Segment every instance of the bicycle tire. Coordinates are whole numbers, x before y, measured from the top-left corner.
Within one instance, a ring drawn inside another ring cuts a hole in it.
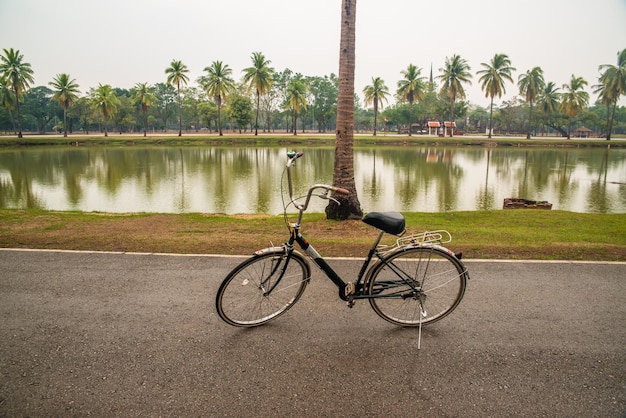
[[[310,278],[310,268],[308,262],[298,252],[293,252],[288,256],[284,249],[271,249],[260,253],[246,260],[233,269],[224,280],[218,290],[216,297],[216,309],[220,318],[230,325],[242,327],[255,327],[266,323],[282,315],[294,305],[302,295]]]
[[[413,327],[431,324],[447,316],[458,306],[465,292],[468,273],[462,262],[442,247],[418,247],[400,248],[376,263],[372,268],[366,287],[371,307],[382,318],[394,324],[406,327]]]

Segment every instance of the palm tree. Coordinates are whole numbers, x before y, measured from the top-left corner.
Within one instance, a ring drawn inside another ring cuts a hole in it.
[[[296,124],[298,115],[302,109],[306,109],[306,104],[307,100],[306,96],[307,92],[306,84],[300,79],[294,78],[289,84],[286,91],[287,97],[286,104],[286,108],[292,110],[293,114],[293,124],[292,122],[293,135],[297,135],[297,128]]]
[[[146,137],[147,133],[147,115],[149,107],[157,100],[155,95],[153,89],[149,87],[147,83],[137,83],[131,90],[131,101],[134,103],[139,105],[141,110],[143,122],[144,131],[143,136]]]
[[[446,57],[445,66],[439,70],[442,74],[436,77],[443,82],[440,92],[443,95],[448,97],[450,104],[450,110],[449,117],[450,121],[454,121],[454,105],[457,98],[464,99],[466,95],[463,85],[464,83],[471,84],[472,75],[470,72],[471,68],[466,60],[455,54],[450,58]]]
[[[78,99],[79,85],[75,83],[75,79],[71,79],[69,75],[64,73],[58,75],[48,84],[56,89],[56,90],[52,98],[57,101],[63,110],[64,133],[64,137],[67,137],[67,111]]]
[[[333,185],[348,190],[348,195],[334,193],[333,197],[340,203],[338,204],[330,200],[325,210],[328,219],[342,220],[351,219],[359,219],[363,216],[357,194],[354,173],[354,157],[353,153],[354,131],[354,115],[355,93],[354,86],[355,64],[355,35],[356,13],[356,0],[342,0],[338,82],[338,94],[336,128],[336,140],[334,156]]]
[[[567,139],[571,139],[571,129],[572,119],[582,110],[588,106],[589,98],[589,94],[583,90],[588,83],[583,78],[572,75],[571,79],[569,84],[564,84],[563,87],[564,92],[561,96],[562,100],[560,105],[560,109],[568,118],[568,126]]]
[[[182,61],[173,60],[170,65],[165,71],[166,74],[168,74],[167,79],[167,83],[177,88],[179,117],[179,131],[178,136],[182,136],[182,113],[181,88],[181,84],[187,85],[189,79],[187,75],[189,71],[186,65],[181,62]]]
[[[378,113],[379,103],[381,108],[383,107],[382,103],[383,101],[387,102],[387,98],[389,94],[389,91],[383,80],[379,77],[372,77],[372,84],[364,88],[363,92],[365,97],[364,96],[365,105],[373,104],[374,112],[374,126],[373,135],[376,136],[377,130],[377,115]]]
[[[524,95],[526,100],[529,104],[529,129],[527,135],[527,139],[530,139],[532,128],[532,116],[533,104],[534,102],[545,87],[545,83],[543,75],[543,70],[539,67],[535,67],[518,77],[518,85],[520,93]]]
[[[547,116],[558,112],[560,104],[560,94],[559,89],[554,82],[548,82],[540,93],[538,97],[537,103],[541,111]]]
[[[274,69],[269,66],[271,62],[270,60],[266,60],[264,56],[261,52],[254,52],[251,57],[254,65],[243,70],[244,74],[243,81],[249,85],[249,90],[255,89],[256,99],[255,134],[255,136],[258,135],[258,121],[260,105],[260,97],[270,91],[273,81],[273,76]]]
[[[205,67],[204,69],[209,75],[199,77],[198,81],[203,87],[209,97],[213,97],[215,99],[218,109],[218,126],[219,136],[223,136],[221,122],[221,112],[222,102],[234,88],[234,81],[231,77],[232,71],[228,65],[221,62],[223,61],[214,61],[210,67]]]
[[[91,106],[96,112],[102,116],[104,123],[104,137],[108,136],[106,123],[113,117],[117,111],[118,106],[120,102],[113,89],[110,85],[106,84],[106,85],[99,84],[97,89],[93,91],[90,98]]]
[[[560,94],[559,89],[554,82],[548,82],[545,86],[538,99],[538,104],[543,112],[548,114],[557,112],[559,108],[560,98]]]
[[[425,77],[421,77],[421,69],[410,63],[406,70],[401,71],[401,73],[405,78],[397,82],[397,94],[402,101],[409,101],[409,127],[408,131],[410,137],[412,133],[412,129],[413,103],[423,99],[425,95],[427,86]]]
[[[30,64],[23,62],[23,55],[17,50],[11,49],[3,49],[4,55],[0,56],[0,75],[6,82],[12,91],[15,104],[15,108],[17,113],[18,131],[18,137],[22,138],[22,134],[21,119],[19,105],[20,99],[23,93],[30,87],[30,83],[34,83],[33,71]]]
[[[607,136],[607,140],[611,140],[611,135],[617,103],[622,95],[626,95],[626,48],[618,53],[618,65],[602,65],[598,68],[602,73],[599,79],[600,83],[595,92],[600,94],[600,100],[607,105]],[[610,108],[612,104],[612,111]]]
[[[506,92],[505,85],[505,81],[513,82],[511,72],[516,70],[511,65],[511,61],[506,54],[496,53],[489,64],[485,63],[480,64],[484,68],[476,73],[480,76],[479,81],[481,84],[481,89],[485,91],[485,96],[490,98],[490,112],[488,138],[492,137],[492,128],[493,105],[494,97],[502,97]]]

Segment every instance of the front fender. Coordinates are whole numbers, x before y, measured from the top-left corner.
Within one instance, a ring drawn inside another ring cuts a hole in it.
[[[278,256],[286,256],[290,251],[291,253],[290,257],[299,259],[305,267],[306,271],[307,280],[310,280],[311,276],[311,267],[309,261],[309,259],[299,252],[292,248],[290,249],[286,244],[281,246],[277,246],[260,249],[254,252],[253,258],[274,254]]]

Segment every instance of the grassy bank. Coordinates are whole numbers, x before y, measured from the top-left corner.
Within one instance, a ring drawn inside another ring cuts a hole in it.
[[[281,145],[296,144],[305,146],[316,145],[334,145],[335,138],[334,134],[300,133],[296,136],[289,134],[261,134],[257,136],[250,134],[226,134],[221,137],[216,135],[186,134],[180,137],[173,135],[149,135],[144,138],[142,134],[122,135],[112,133],[105,138],[102,134],[96,135],[85,135],[73,134],[66,138],[59,135],[27,135],[20,139],[14,136],[0,136],[0,147],[56,145],[82,146],[95,145],[120,146],[143,145],[178,146],[228,145],[232,144],[249,145]],[[493,146],[539,147],[597,147],[626,148],[626,141],[619,138],[609,141],[602,139],[576,139],[568,140],[564,138],[546,137],[538,137],[528,140],[523,137],[496,137],[489,139],[485,136],[464,136],[443,138],[434,136],[420,135],[407,136],[391,133],[374,136],[355,134],[355,145],[402,145]]]
[[[227,216],[203,214],[117,214],[15,210],[0,210],[0,248],[21,248],[172,253],[250,254],[257,249],[284,242],[287,232],[282,216],[256,215]],[[454,241],[445,245],[456,251],[462,250],[467,258],[518,259],[550,259],[626,261],[626,214],[587,214],[558,211],[526,210],[499,210],[491,211],[435,213],[406,213],[408,231],[411,233],[443,228],[451,232]],[[331,256],[363,256],[376,235],[375,230],[359,221],[334,222],[326,220],[323,214],[307,214],[305,218],[303,232],[321,254]],[[388,237],[386,243],[393,242],[392,237]]]

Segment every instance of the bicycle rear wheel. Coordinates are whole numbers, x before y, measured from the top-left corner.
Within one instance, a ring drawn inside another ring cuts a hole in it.
[[[288,256],[284,250],[271,250],[260,255],[256,255],[242,263],[232,270],[222,283],[216,297],[216,306],[217,312],[221,319],[233,326],[252,327],[264,324],[276,318],[284,313],[296,303],[303,293],[310,278],[310,267],[304,258],[298,253],[292,253]]]
[[[447,316],[458,306],[465,292],[467,276],[467,271],[461,261],[454,256],[441,249],[433,247],[415,247],[396,251],[374,265],[368,283],[367,292],[372,296],[369,300],[372,308],[382,318],[396,325],[411,327],[433,323]]]

